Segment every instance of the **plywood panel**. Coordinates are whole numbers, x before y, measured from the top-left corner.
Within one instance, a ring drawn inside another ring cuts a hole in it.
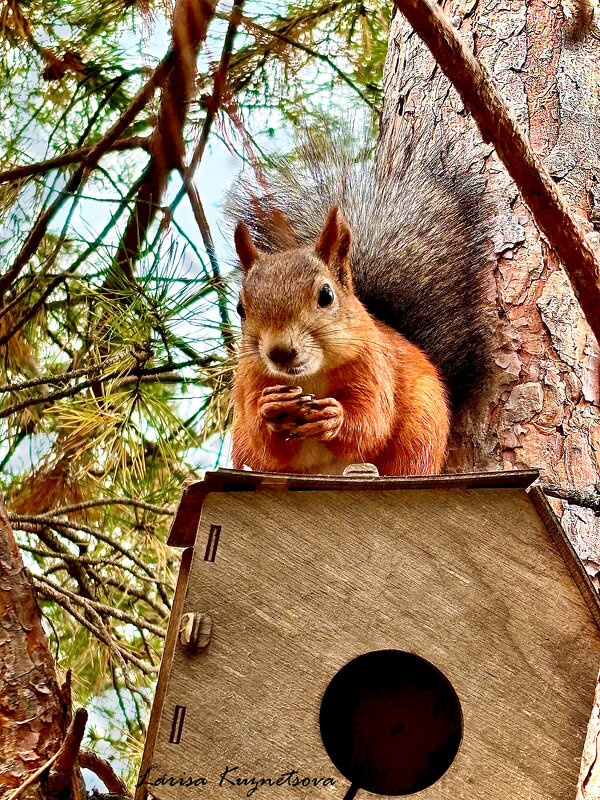
[[[439,781],[418,795],[425,800],[519,800],[567,800],[573,798],[600,653],[597,628],[560,555],[523,489],[321,491],[212,494],[205,499],[183,611],[208,611],[214,622],[213,640],[205,652],[191,655],[176,647],[146,786],[157,799],[226,797],[343,798],[350,784],[332,765],[322,745],[318,725],[319,702],[331,678],[350,659],[369,650],[398,649],[418,653],[443,671],[459,695],[464,715],[464,737],[456,761]],[[335,785],[311,787],[230,785],[235,778],[276,778],[292,770],[307,779],[330,778]],[[222,527],[214,562],[204,560],[210,525]],[[197,787],[159,785],[168,778],[207,782]],[[237,766],[221,783],[219,775]]]

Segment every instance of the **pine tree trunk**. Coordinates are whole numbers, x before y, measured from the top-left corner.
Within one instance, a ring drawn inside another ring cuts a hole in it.
[[[385,99],[379,158],[383,158],[405,128],[433,127],[440,136],[453,129],[461,132],[466,163],[485,173],[498,210],[493,239],[495,259],[491,265],[486,309],[495,338],[489,386],[457,417],[447,470],[453,472],[539,467],[545,481],[578,488],[600,482],[599,349],[559,263],[544,241],[505,170],[489,146],[483,145],[472,121],[465,118],[462,103],[426,49],[401,16],[396,14],[391,30],[384,83]],[[600,173],[600,109],[597,88],[600,83],[600,41],[574,22],[570,11],[555,0],[499,3],[456,0],[443,9],[493,75],[503,95],[576,212],[589,221],[600,215],[593,201],[600,198],[597,177]],[[592,568],[600,559],[599,526],[592,511],[554,503],[578,552]],[[595,764],[600,724],[599,712],[600,692],[597,688],[597,700],[590,726],[582,770],[580,797],[600,798],[600,769]]]
[[[6,798],[34,772],[48,761],[62,743],[66,729],[68,699],[58,683],[54,663],[42,626],[33,588],[30,583],[3,506],[0,499],[0,798]],[[20,795],[20,800],[41,800],[45,797],[40,782],[36,781]]]

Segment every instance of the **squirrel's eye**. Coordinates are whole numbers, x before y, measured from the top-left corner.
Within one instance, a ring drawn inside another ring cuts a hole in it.
[[[242,320],[245,319],[246,314],[243,306],[240,300],[237,305],[236,310],[238,314]]]
[[[334,299],[334,294],[332,288],[326,283],[321,289],[319,294],[318,303],[319,307],[325,307],[331,305]]]

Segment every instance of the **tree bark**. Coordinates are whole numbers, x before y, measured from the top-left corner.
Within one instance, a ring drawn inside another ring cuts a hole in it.
[[[28,577],[3,506],[0,499],[0,798],[6,798],[34,772],[46,763],[57,751],[65,736],[69,712],[69,700],[58,681],[54,663],[42,625],[34,591]],[[36,781],[19,796],[23,800],[42,800],[45,796],[40,782]]]
[[[379,158],[409,129],[425,125],[441,136],[458,130],[464,143],[465,163],[485,172],[490,194],[498,209],[493,235],[494,260],[491,265],[485,309],[494,337],[489,383],[456,418],[447,471],[452,472],[539,467],[546,482],[580,489],[600,482],[600,349],[586,321],[565,274],[493,150],[481,140],[473,122],[465,117],[462,102],[427,50],[399,13],[392,23],[384,82],[385,97]],[[600,41],[579,25],[570,7],[555,0],[529,0],[526,4],[512,0],[458,0],[443,3],[444,11],[490,71],[505,98],[575,212],[581,215],[595,249],[599,241],[591,222],[600,221],[598,177],[600,173],[600,104],[596,88],[600,82]],[[599,559],[599,524],[592,510],[552,501],[581,557],[594,568]],[[596,766],[596,753],[600,751],[600,687],[583,758],[580,797],[600,798],[600,770]]]

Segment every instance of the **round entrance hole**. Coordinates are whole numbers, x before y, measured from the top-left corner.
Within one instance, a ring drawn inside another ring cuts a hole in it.
[[[354,788],[385,795],[406,795],[422,790],[436,782],[450,767],[458,751],[462,736],[462,713],[459,698],[450,682],[439,669],[426,660],[414,654],[396,650],[381,650],[364,654],[347,663],[332,679],[323,696],[320,712],[320,728],[323,744],[334,765],[351,783]]]

